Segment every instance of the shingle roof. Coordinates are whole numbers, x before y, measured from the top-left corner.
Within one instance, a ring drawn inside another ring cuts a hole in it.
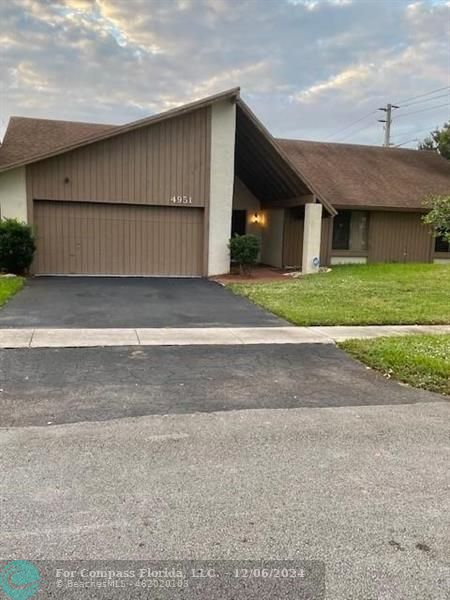
[[[450,162],[433,152],[357,145],[278,139],[275,145],[279,147],[286,158],[314,190],[320,199],[336,207],[422,208],[424,197],[430,194],[450,194]],[[231,90],[219,95],[159,115],[121,126],[116,125],[15,117],[11,117],[3,143],[0,147],[0,171],[54,154],[159,120],[230,94],[237,94],[239,90]]]
[[[63,145],[70,145],[90,136],[111,130],[116,126],[112,125],[43,119],[19,117],[11,117],[8,126],[0,151],[0,167],[27,159],[40,154],[49,152]]]
[[[430,194],[450,194],[450,163],[435,152],[359,145],[279,139],[276,141],[295,165],[311,182],[322,196],[336,207],[357,207],[361,206],[387,208],[422,208],[424,198]]]
[[[228,98],[239,98],[240,88],[233,88],[223,92],[201,99],[161,113],[122,125],[105,125],[64,121],[48,121],[41,119],[29,119],[13,117],[10,121],[3,143],[0,147],[0,172],[9,169],[33,162],[117,135],[172,118]]]
[[[450,194],[450,163],[435,152],[345,144],[279,139],[276,141],[301,172],[305,174],[319,192],[335,207],[359,207],[357,206],[388,208],[422,208],[424,197],[430,194]]]

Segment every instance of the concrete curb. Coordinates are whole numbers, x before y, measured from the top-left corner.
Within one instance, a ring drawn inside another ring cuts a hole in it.
[[[428,333],[439,334],[450,333],[450,325],[413,326],[305,327],[264,327],[242,328],[149,328],[127,329],[0,329],[0,348],[6,349],[21,348],[49,348],[124,346],[169,346],[202,345],[288,344],[317,343],[333,344],[337,341],[355,338],[359,339],[386,336],[394,336],[418,333]]]

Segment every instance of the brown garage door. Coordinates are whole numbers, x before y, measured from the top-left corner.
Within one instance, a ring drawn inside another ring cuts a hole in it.
[[[203,241],[203,210],[199,208],[168,207],[46,201],[35,201],[35,222],[37,241],[37,249],[33,272],[40,274],[76,274],[190,276],[202,275]]]

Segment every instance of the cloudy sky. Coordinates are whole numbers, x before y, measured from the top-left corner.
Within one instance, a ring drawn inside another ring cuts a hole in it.
[[[428,130],[450,118],[450,0],[0,0],[0,136],[10,115],[120,123],[140,118],[234,86],[241,86],[242,95],[275,136],[379,144],[383,135],[378,108],[391,101],[402,106],[394,113],[393,142],[415,147],[414,138],[425,136]]]

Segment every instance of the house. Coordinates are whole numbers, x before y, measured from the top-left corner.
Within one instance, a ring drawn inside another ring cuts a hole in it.
[[[306,272],[314,272],[320,265],[342,262],[450,260],[448,246],[433,239],[421,220],[423,198],[430,193],[450,194],[450,164],[434,153],[350,145],[274,139],[239,96],[238,88],[150,117],[120,126],[11,117],[0,151],[0,213],[3,218],[12,217],[34,225],[38,247],[32,269],[35,274],[210,276],[229,271],[228,241],[231,233],[253,232],[262,238],[261,262],[275,266],[301,267]]]

